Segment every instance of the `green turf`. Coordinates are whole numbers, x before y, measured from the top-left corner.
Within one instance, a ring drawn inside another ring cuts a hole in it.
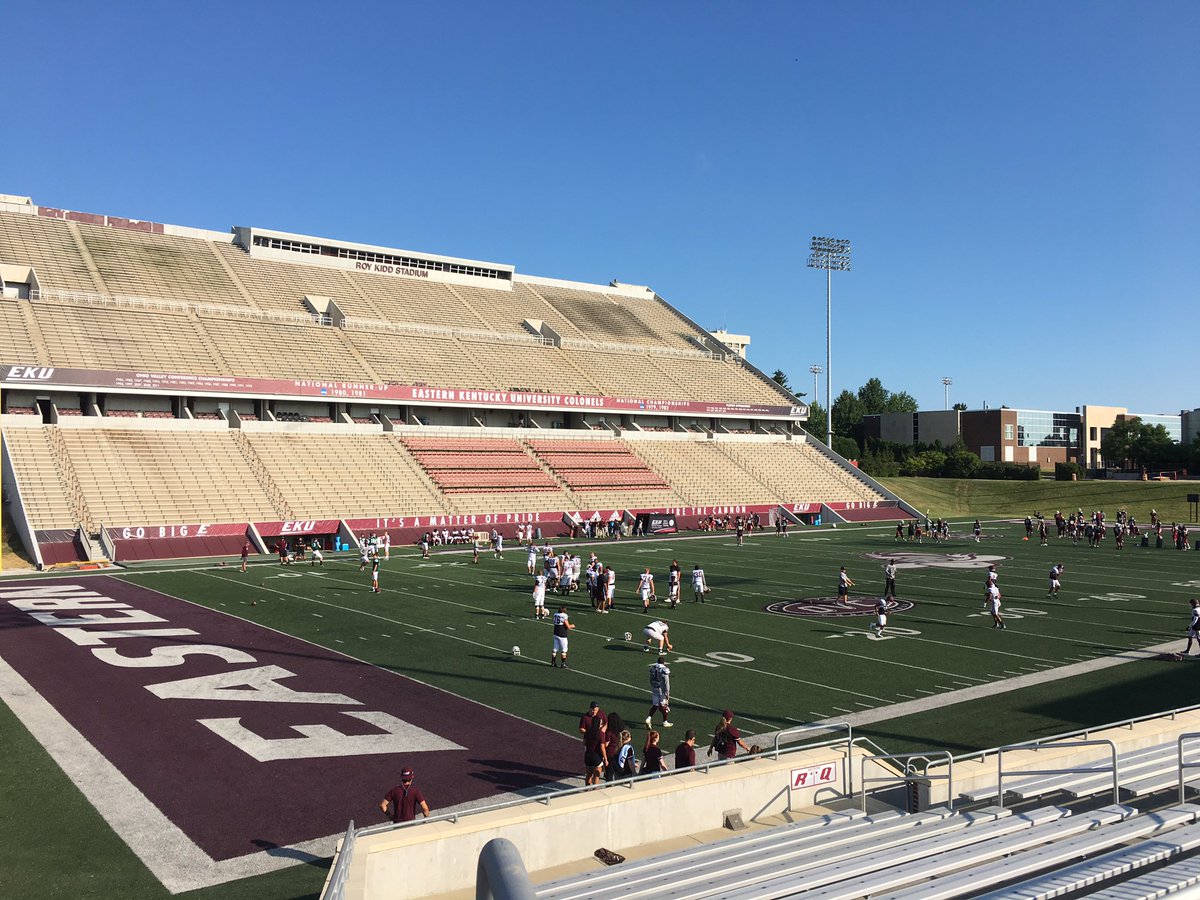
[[[1079,482],[1063,482],[1046,480],[1026,482],[908,477],[878,479],[884,485],[923,512],[928,510],[934,517],[952,517],[972,515],[1023,517],[1040,509],[1049,519],[1058,508],[1065,514],[1081,507],[1087,514],[1102,508],[1112,517],[1118,508],[1127,507],[1142,523],[1149,523],[1149,509],[1155,508],[1168,523],[1190,521],[1190,513],[1187,495],[1200,492],[1200,482],[1150,482],[1091,480]]]
[[[513,547],[500,562],[486,554],[473,566],[467,553],[443,553],[428,562],[404,548],[382,565],[382,595],[373,595],[355,559],[330,559],[324,568],[258,563],[246,574],[210,563],[164,569],[142,568],[120,576],[137,584],[229,612],[572,734],[580,713],[593,697],[637,724],[647,714],[649,654],[640,649],[640,629],[653,616],[671,622],[674,723],[664,742],[672,749],[686,728],[695,728],[705,741],[721,708],[731,706],[743,731],[753,733],[879,707],[1167,641],[1181,645],[1188,598],[1200,592],[1199,556],[1170,550],[1075,546],[1052,537],[1048,548],[1020,540],[1023,528],[990,525],[981,545],[961,535],[946,545],[896,545],[888,525],[755,535],[740,549],[728,535],[600,543],[595,550],[618,571],[618,612],[597,616],[578,595],[565,601],[578,628],[571,636],[570,671],[549,668],[550,626],[533,620],[524,552]],[[1194,703],[1186,664],[1147,660],[860,728],[889,751],[941,747],[962,752]],[[30,765],[0,773],[0,790],[29,814],[0,835],[25,848],[3,874],[24,891],[45,876],[47,858],[73,858],[57,875],[71,895],[119,896],[116,885],[132,885],[126,896],[158,896],[148,874],[5,710],[0,719],[0,739]],[[763,611],[768,602],[834,595],[838,565],[846,565],[862,596],[879,596],[882,564],[865,554],[892,551],[998,555],[1009,629],[997,632],[980,612],[982,568],[902,569],[899,594],[917,603],[911,611],[893,616],[886,641],[868,631],[869,618],[788,618]],[[197,893],[209,898],[305,896],[320,888],[321,869],[300,867]],[[643,612],[633,593],[638,570],[650,565],[664,598],[667,566],[676,557],[685,570],[682,607]],[[696,561],[705,566],[713,592],[710,604],[693,605],[686,573]],[[1062,597],[1045,599],[1046,571],[1056,560],[1067,564]]]

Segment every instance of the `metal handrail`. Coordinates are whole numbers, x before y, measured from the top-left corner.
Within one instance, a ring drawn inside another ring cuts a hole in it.
[[[1039,770],[1020,769],[1021,776],[1080,774],[1111,771],[1113,778],[1113,804],[1119,803],[1119,761],[1115,743],[1107,738],[1072,742],[1071,747],[1095,746],[1107,746],[1112,760],[1111,766],[1106,768],[1086,767],[1067,767]],[[997,805],[1002,809],[1004,804],[1003,781],[1004,777],[1003,758],[1004,752],[1022,749],[1039,749],[1037,740],[1024,743],[997,748],[998,779],[997,784]]]
[[[476,881],[476,900],[534,900],[535,893],[519,851],[512,842],[504,838],[494,838],[484,845],[478,858]]]
[[[353,820],[351,820],[344,837],[335,862],[321,896],[321,900],[344,900],[346,885],[348,881],[356,834]]]
[[[1191,769],[1200,768],[1200,761],[1188,763],[1184,763],[1184,746],[1185,740],[1200,738],[1200,733],[1192,732],[1179,735],[1177,741],[1178,777],[1179,801],[1181,804],[1185,802],[1185,785],[1186,781],[1184,773],[1184,769]]]
[[[1097,726],[1092,726],[1033,740],[1020,745],[1037,749],[1042,745],[1059,743],[1082,735],[1086,740],[1091,733],[1121,727],[1131,727],[1139,723],[1169,717],[1172,721],[1180,714],[1200,710],[1200,704],[1196,704],[1108,723]],[[955,760],[966,761],[977,758],[982,761],[986,756],[998,752],[1002,747],[995,747],[986,749],[973,751],[956,756]]]
[[[784,738],[804,732],[837,730],[846,729],[846,762],[843,768],[843,791],[847,797],[852,796],[853,792],[852,750],[854,742],[852,724],[839,722],[823,724],[806,724],[777,732],[774,739],[772,759],[778,759],[781,751],[781,744]],[[815,744],[808,744],[791,750],[810,749],[825,746],[831,746],[842,741],[838,740],[822,742]]]
[[[864,814],[867,810],[867,783],[907,781],[917,774],[912,764],[917,760],[922,760],[927,764],[920,774],[925,779],[947,781],[947,807],[952,810],[954,802],[953,785],[953,757],[948,750],[925,750],[908,753],[884,754],[861,757],[860,764],[861,807]],[[899,761],[906,760],[904,772],[899,775],[889,775],[867,778],[866,773],[866,763],[877,761]],[[929,775],[928,768],[930,754],[944,757],[948,764],[947,773],[943,775]]]

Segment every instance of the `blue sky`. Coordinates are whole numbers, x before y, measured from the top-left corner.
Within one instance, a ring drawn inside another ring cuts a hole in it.
[[[1200,407],[1194,374],[1200,315],[1200,3],[1100,2],[763,3],[484,2],[176,4],[3,2],[5,139],[0,142],[0,192],[32,195],[37,203],[217,229],[249,225],[515,264],[520,272],[588,281],[648,284],[704,326],[752,334],[751,360],[768,372],[782,367],[799,390],[811,391],[810,363],[824,363],[824,274],[805,268],[809,238],[823,233],[854,241],[854,271],[834,276],[834,391],[875,377],[916,397],[923,408],[942,408],[942,376],[954,378],[950,401],[1058,410],[1095,402],[1155,413]]]

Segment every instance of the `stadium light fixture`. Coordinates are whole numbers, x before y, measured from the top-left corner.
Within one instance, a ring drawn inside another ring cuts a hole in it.
[[[808,268],[825,269],[827,276],[827,357],[825,369],[826,379],[827,445],[832,450],[832,370],[831,357],[832,353],[831,324],[831,275],[833,271],[851,271],[851,245],[849,240],[814,236],[811,240]]]
[[[941,378],[941,382],[944,387],[944,409],[949,410],[948,399],[948,387],[953,384],[952,378],[948,376]]]
[[[818,364],[814,364],[809,367],[809,372],[813,375],[814,381],[814,387],[812,397],[812,402],[817,402],[818,394],[818,376],[823,372],[823,368]]]

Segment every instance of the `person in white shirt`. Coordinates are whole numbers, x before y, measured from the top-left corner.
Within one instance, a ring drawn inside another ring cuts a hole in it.
[[[670,680],[670,671],[665,662],[665,656],[660,655],[656,663],[650,666],[649,679],[651,690],[651,706],[645,721],[647,728],[652,727],[652,717],[656,711],[661,712],[663,719],[662,726],[668,728],[673,726],[669,720]]]
[[[654,580],[649,568],[646,568],[644,572],[639,576],[639,583],[637,591],[640,595],[643,605],[644,610],[648,610],[651,600],[654,599]]]
[[[529,575],[531,576],[535,574],[537,559],[537,550],[534,544],[530,542],[527,547],[527,570]]]
[[[657,644],[658,652],[662,653],[665,645],[665,651],[672,651],[673,647],[669,638],[669,624],[658,619],[646,625],[643,631],[646,641],[644,652],[650,652],[652,644]]]
[[[884,568],[885,580],[885,586],[884,597],[895,599],[895,595],[896,585],[895,581],[897,570],[896,562],[893,558]]]
[[[673,559],[669,569],[668,578],[668,600],[672,608],[675,608],[679,602],[681,573],[680,567],[677,561]]]
[[[561,668],[568,668],[567,660],[569,631],[575,628],[574,624],[570,623],[565,606],[561,606],[552,618],[553,634],[552,661],[552,667],[558,667],[558,656],[561,652]]]
[[[876,613],[877,619],[872,629],[879,635],[883,634],[887,624],[887,598],[880,598],[876,604]]]
[[[1194,639],[1200,646],[1200,600],[1194,598],[1190,600],[1190,620],[1187,631],[1187,645],[1183,655],[1189,655]]]
[[[534,617],[540,619],[546,615],[545,602],[546,587],[547,581],[545,574],[540,574],[535,577],[533,593]]]
[[[1001,605],[1001,594],[997,585],[992,583],[987,590],[989,610],[994,622],[994,628],[1005,629],[1002,617],[1000,613]]]
[[[691,576],[695,598],[695,602],[704,602],[704,598],[709,592],[706,582],[705,572],[697,563],[692,570]]]
[[[1060,581],[1061,573],[1065,570],[1065,566],[1061,564],[1056,564],[1050,569],[1049,582],[1048,597],[1057,597],[1059,593],[1061,585]]]
[[[604,594],[604,607],[603,611],[607,613],[613,608],[615,591],[616,575],[611,566],[607,566],[603,576]]]
[[[390,533],[386,532],[383,538],[384,556],[385,560],[390,560],[390,545],[391,541],[390,537]]]

